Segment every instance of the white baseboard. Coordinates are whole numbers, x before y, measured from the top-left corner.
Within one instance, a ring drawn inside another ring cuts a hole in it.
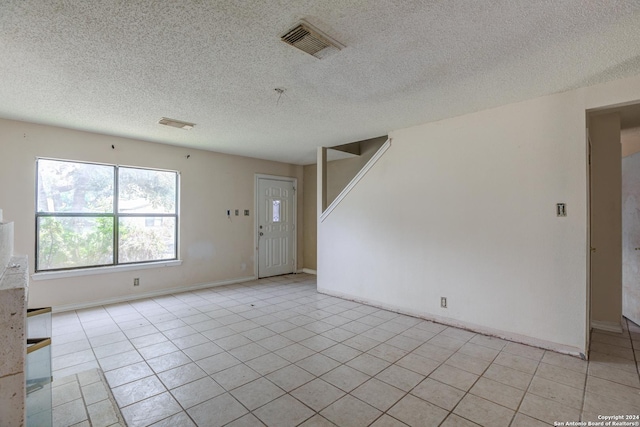
[[[605,321],[601,321],[591,320],[591,328],[611,332],[618,333],[622,333],[623,329],[620,323],[614,322]]]
[[[302,272],[309,274],[316,275],[317,275],[317,271],[312,269],[304,268],[303,267]]]
[[[509,332],[486,327],[478,325],[428,313],[417,312],[392,305],[373,300],[368,300],[355,296],[318,287],[317,290],[320,293],[337,297],[365,304],[379,308],[446,325],[455,327],[486,335],[495,337],[510,341],[519,343],[577,357],[585,360],[586,356],[584,350],[574,347]]]
[[[94,301],[56,306],[52,307],[52,311],[55,313],[82,309],[136,300],[183,292],[186,292],[214,287],[240,283],[255,280],[255,275],[246,277],[222,281],[212,282],[181,287],[177,287],[148,292],[147,293],[126,295]]]

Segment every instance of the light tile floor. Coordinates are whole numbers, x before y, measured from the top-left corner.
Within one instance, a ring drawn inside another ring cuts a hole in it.
[[[598,415],[640,415],[640,380],[637,363],[640,359],[640,327],[629,322],[623,334],[596,332],[592,333],[591,360],[587,361],[467,331],[316,293],[315,277],[303,274],[286,276],[58,314],[53,317],[53,357],[54,379],[101,367],[128,426],[329,426],[544,426],[559,421],[597,420]]]
[[[59,426],[108,427],[120,427],[125,425],[124,421],[100,368],[86,371],[60,378],[55,378],[52,390],[52,404],[55,409],[53,413],[53,424]]]

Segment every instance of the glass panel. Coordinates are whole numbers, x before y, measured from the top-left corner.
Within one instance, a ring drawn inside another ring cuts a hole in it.
[[[37,269],[42,270],[104,265],[113,264],[113,233],[114,221],[113,217],[38,217],[38,244]]]
[[[48,427],[52,425],[52,401],[51,378],[52,373],[51,368],[51,344],[26,354],[26,400],[27,426]],[[30,348],[33,344],[27,346]]]
[[[119,191],[118,208],[120,213],[152,214],[155,213],[176,213],[176,192],[177,172],[171,172],[119,167]]]
[[[280,222],[280,211],[281,201],[279,200],[274,200],[273,203],[272,218],[273,222]]]
[[[27,309],[27,338],[40,338],[51,337],[52,325],[52,317],[51,308],[45,308],[41,309]]]
[[[122,217],[119,221],[119,263],[125,263],[172,259],[176,259],[176,245],[175,241],[176,217],[153,217]]]
[[[114,167],[109,166],[83,163],[38,159],[38,165],[37,212],[55,213],[60,212],[83,213],[113,213],[114,175]]]

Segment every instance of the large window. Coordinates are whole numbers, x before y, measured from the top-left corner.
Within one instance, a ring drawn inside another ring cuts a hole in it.
[[[178,172],[109,165],[45,159],[38,159],[37,164],[36,225],[36,271],[61,270],[177,259],[178,201]]]

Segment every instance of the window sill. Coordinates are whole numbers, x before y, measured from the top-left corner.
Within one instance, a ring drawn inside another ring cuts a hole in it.
[[[31,275],[32,280],[36,281],[47,280],[93,275],[114,273],[128,271],[148,269],[178,266],[182,264],[182,260],[171,260],[169,261],[163,261],[148,263],[111,266],[90,268],[74,270],[43,272],[35,273]]]

